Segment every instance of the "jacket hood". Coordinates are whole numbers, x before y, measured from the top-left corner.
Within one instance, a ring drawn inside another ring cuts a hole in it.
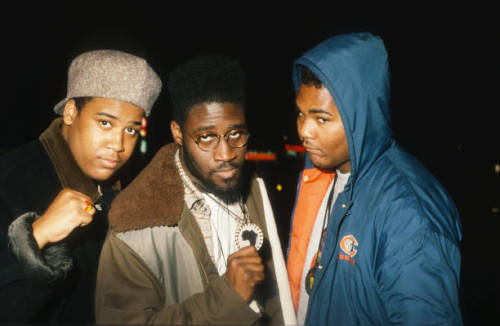
[[[321,43],[306,53],[294,62],[292,71],[295,91],[297,93],[301,83],[300,65],[304,66],[311,70],[322,82],[326,86],[335,102],[342,119],[350,151],[351,173],[352,178],[361,176],[372,165],[391,142],[392,136],[389,105],[390,97],[390,88],[388,62],[388,55],[382,40],[377,36],[367,33],[355,33],[336,36]]]

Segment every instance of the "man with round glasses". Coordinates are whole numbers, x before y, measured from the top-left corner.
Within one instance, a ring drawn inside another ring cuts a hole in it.
[[[232,129],[222,135],[228,145],[234,148],[239,148],[245,146],[247,142],[250,135],[247,130],[243,129]],[[206,151],[212,151],[216,148],[219,143],[220,139],[219,135],[215,134],[206,133],[202,133],[196,137],[192,137],[201,150]]]
[[[170,125],[174,142],[163,147],[144,170],[114,201],[109,216],[111,230],[102,251],[98,276],[96,303],[97,323],[104,324],[213,324],[219,325],[250,324],[283,324],[282,312],[274,267],[284,263],[282,255],[276,260],[275,249],[268,243],[277,240],[277,233],[270,232],[265,206],[268,199],[262,179],[255,177],[245,161],[249,133],[245,118],[244,73],[239,63],[231,58],[205,55],[194,58],[179,66],[170,74],[168,83],[173,106],[174,119]]]

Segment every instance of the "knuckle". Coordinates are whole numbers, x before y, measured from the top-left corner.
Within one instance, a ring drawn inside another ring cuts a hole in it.
[[[74,192],[70,189],[63,189],[61,192],[61,196],[63,196],[65,198],[70,198],[75,197]]]
[[[228,261],[228,267],[232,269],[233,270],[237,268],[238,266],[237,262],[233,259],[233,260]]]

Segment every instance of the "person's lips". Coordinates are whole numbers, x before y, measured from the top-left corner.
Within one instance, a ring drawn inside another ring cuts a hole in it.
[[[119,165],[120,161],[119,159],[115,158],[103,157],[99,157],[99,160],[104,168],[110,169],[114,169]]]
[[[230,169],[218,170],[213,173],[223,179],[229,179],[233,177],[236,173],[238,169],[236,168],[232,168]]]
[[[322,151],[320,149],[313,147],[308,146],[304,146],[306,151],[311,155],[322,155]]]

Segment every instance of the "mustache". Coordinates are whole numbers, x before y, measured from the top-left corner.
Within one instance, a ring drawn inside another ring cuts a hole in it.
[[[233,162],[225,162],[223,163],[215,169],[214,169],[209,173],[212,174],[218,172],[224,171],[232,169],[238,169],[242,166]]]

